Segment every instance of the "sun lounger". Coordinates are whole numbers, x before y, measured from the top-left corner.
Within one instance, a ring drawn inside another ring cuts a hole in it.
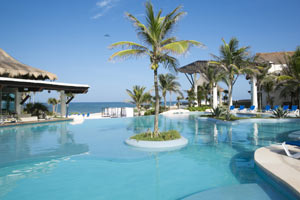
[[[285,143],[289,145],[299,146],[300,148],[300,141],[289,141]]]
[[[240,105],[239,111],[243,111],[245,107],[244,105]]]
[[[298,107],[297,105],[292,105],[292,107],[289,111],[293,112],[297,111]]]
[[[87,113],[87,117],[91,116],[90,115],[90,113]]]
[[[285,111],[289,109],[289,105],[284,105],[283,108],[284,112]]]
[[[286,142],[283,142],[282,145],[283,149],[284,147],[285,152],[287,155],[287,156],[292,158],[299,159],[300,157],[300,152],[293,154],[290,153],[286,145]]]
[[[267,112],[271,110],[271,106],[270,105],[266,105],[264,110],[262,111]]]
[[[231,105],[229,109],[231,110],[229,111],[234,111],[235,107],[234,105]]]
[[[273,110],[277,110],[279,107],[280,106],[276,105],[273,107]]]
[[[253,112],[255,110],[255,106],[253,104],[248,110],[248,111]]]

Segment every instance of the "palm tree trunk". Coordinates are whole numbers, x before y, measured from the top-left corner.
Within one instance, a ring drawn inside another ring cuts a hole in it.
[[[164,110],[166,110],[166,105],[167,107],[166,102],[166,95],[163,96],[164,100]]]
[[[232,85],[231,82],[228,86],[228,107],[230,108],[231,105],[232,107]]]
[[[211,87],[210,94],[210,106],[213,107],[213,89]]]
[[[170,92],[170,97],[169,108],[171,111],[171,98],[172,100],[171,95],[171,90]]]
[[[137,105],[138,115],[139,116],[141,116],[141,110],[140,106]]]
[[[297,90],[298,96],[297,94],[298,102],[298,109],[300,109],[300,87],[298,87]]]
[[[56,105],[52,104],[52,109],[53,115],[55,112],[55,106]]]
[[[157,73],[157,69],[155,69],[154,72],[154,79],[155,95],[155,112],[154,129],[154,136],[157,137],[158,137],[159,132],[158,127],[158,123],[159,107],[159,95],[158,86]]]

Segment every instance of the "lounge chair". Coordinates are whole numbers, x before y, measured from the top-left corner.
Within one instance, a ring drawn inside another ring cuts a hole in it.
[[[300,148],[300,141],[289,141],[285,143],[289,145],[299,146]]]
[[[276,105],[273,107],[273,110],[277,110],[279,107],[280,106]]]
[[[235,108],[235,106],[233,105],[230,106],[230,111],[233,111]]]
[[[293,154],[290,153],[286,145],[286,142],[283,142],[282,145],[283,149],[284,147],[285,152],[287,155],[287,156],[292,158],[299,159],[300,157],[300,152]]]
[[[271,110],[271,106],[270,105],[266,105],[264,110],[262,111],[267,112]]]
[[[243,111],[245,107],[244,105],[240,105],[239,111]]]
[[[297,105],[292,105],[292,107],[289,111],[293,112],[297,111],[298,107]]]
[[[90,113],[87,113],[87,117],[91,116],[90,115]]]
[[[284,112],[285,111],[289,109],[289,105],[284,105],[283,108]]]
[[[248,111],[253,112],[255,110],[255,106],[253,104],[248,110]]]

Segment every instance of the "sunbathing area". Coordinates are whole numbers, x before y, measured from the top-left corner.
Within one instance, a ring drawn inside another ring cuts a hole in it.
[[[255,153],[255,160],[256,164],[260,167],[269,175],[273,176],[275,180],[280,182],[287,187],[289,187],[293,193],[295,193],[298,197],[300,194],[300,159],[300,153],[299,142],[297,147],[294,143],[290,145],[283,143],[280,145],[273,145],[266,147],[259,148]]]
[[[27,1],[5,0],[1,3],[0,22],[1,32],[0,45],[0,200],[300,200],[300,51],[299,36],[300,2],[294,1],[209,1],[92,0],[88,1],[59,0]]]

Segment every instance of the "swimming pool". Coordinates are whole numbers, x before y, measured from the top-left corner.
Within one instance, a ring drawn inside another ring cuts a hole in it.
[[[189,144],[183,149],[167,152],[146,152],[135,149],[126,145],[124,140],[134,134],[152,128],[153,116],[130,118],[87,120],[82,124],[72,125],[68,122],[63,122],[34,125],[27,125],[0,129],[0,199],[21,199],[25,200],[46,199],[176,199],[188,198],[192,195],[199,194],[204,198],[216,195],[222,200],[226,192],[243,190],[249,191],[256,195],[256,199],[286,199],[262,178],[258,176],[254,166],[253,155],[254,150],[260,147],[285,140],[290,132],[300,129],[300,123],[256,123],[252,122],[233,125],[229,124],[216,124],[212,122],[199,121],[197,115],[179,115],[172,117],[166,117],[160,116],[160,130],[176,129],[189,140]],[[236,191],[229,195],[237,195]]]

